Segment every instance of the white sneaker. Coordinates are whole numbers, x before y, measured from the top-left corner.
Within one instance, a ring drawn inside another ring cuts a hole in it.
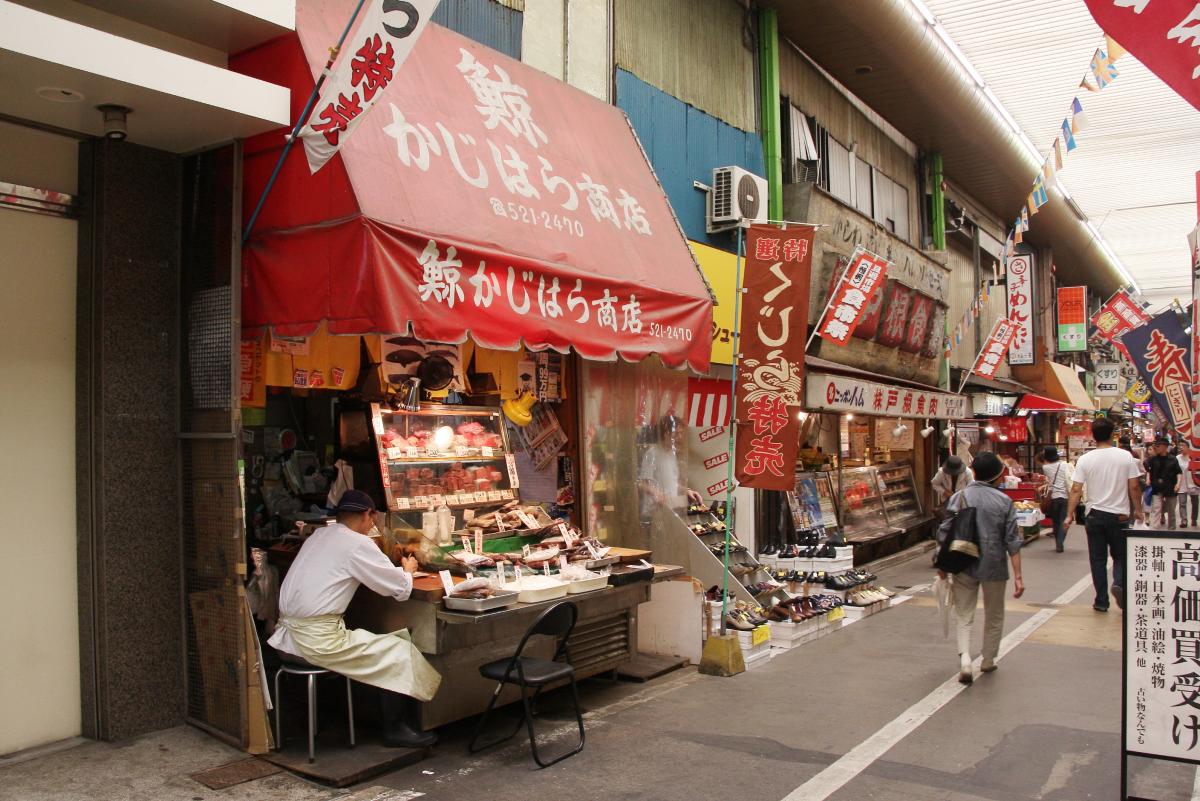
[[[965,685],[970,685],[973,681],[973,676],[970,656],[965,654],[960,656],[960,663],[959,682]]]

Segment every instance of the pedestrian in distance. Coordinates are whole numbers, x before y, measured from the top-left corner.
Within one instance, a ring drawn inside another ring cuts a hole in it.
[[[1010,576],[1008,563],[1011,559],[1014,588],[1013,598],[1020,598],[1024,592],[1020,550],[1024,542],[1018,530],[1015,508],[1011,499],[997,487],[1004,473],[1004,464],[993,452],[983,452],[974,459],[971,466],[976,479],[964,489],[951,497],[946,507],[947,515],[936,534],[940,543],[951,534],[957,512],[966,507],[974,507],[980,557],[972,565],[953,575],[951,593],[956,629],[959,660],[959,682],[971,685],[973,678],[970,650],[977,602],[981,591],[983,596],[984,618],[981,670],[985,674],[995,671],[1004,622],[1005,589]],[[944,580],[947,574],[939,569],[939,576]]]
[[[1079,457],[1072,482],[1067,511],[1068,519],[1073,515],[1085,488],[1088,499],[1088,510],[1085,520],[1090,565],[1095,593],[1093,609],[1099,612],[1107,612],[1109,607],[1108,588],[1108,557],[1112,557],[1112,595],[1119,607],[1123,609],[1125,576],[1124,553],[1125,538],[1131,517],[1141,523],[1145,519],[1141,503],[1140,478],[1143,470],[1137,460],[1126,450],[1113,446],[1112,439],[1115,424],[1107,418],[1096,418],[1090,427],[1097,448]]]
[[[1172,529],[1176,528],[1176,514],[1177,498],[1182,480],[1183,473],[1177,457],[1169,453],[1169,441],[1164,437],[1159,437],[1154,443],[1153,454],[1145,463],[1152,498],[1151,517],[1151,525]]]
[[[958,455],[950,455],[931,480],[931,485],[934,491],[937,502],[942,505],[956,492],[962,490],[974,480],[973,474]]]
[[[1046,497],[1050,499],[1050,516],[1053,526],[1053,534],[1056,545],[1056,552],[1062,553],[1068,528],[1067,505],[1073,470],[1066,461],[1060,459],[1057,449],[1053,446],[1047,446],[1042,455],[1043,463],[1041,469],[1047,480]]]
[[[1179,507],[1178,511],[1179,527],[1184,528],[1189,526],[1188,504],[1190,498],[1190,525],[1195,528],[1198,524],[1198,511],[1200,511],[1200,488],[1190,470],[1190,445],[1185,441],[1180,441],[1178,459],[1182,473],[1182,477],[1178,499]]]

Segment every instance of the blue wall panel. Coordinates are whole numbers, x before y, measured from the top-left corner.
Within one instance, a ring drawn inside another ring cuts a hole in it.
[[[617,103],[628,115],[639,137],[688,238],[728,250],[735,248],[733,234],[705,234],[705,195],[693,186],[694,181],[710,185],[713,167],[737,165],[761,176],[765,171],[761,138],[757,133],[743,131],[697,109],[648,84],[629,72],[617,69]]]
[[[523,23],[523,14],[492,0],[441,0],[431,20],[437,23],[518,60],[521,58]]]

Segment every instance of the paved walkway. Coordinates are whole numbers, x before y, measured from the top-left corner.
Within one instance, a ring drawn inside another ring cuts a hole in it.
[[[535,770],[524,739],[471,758],[464,749],[471,722],[446,729],[432,759],[367,783],[397,790],[393,798],[506,801],[534,799],[696,801],[739,799],[831,801],[955,801],[1036,799],[1071,801],[1117,798],[1119,777],[1120,613],[1094,613],[1082,528],[1073,527],[1064,554],[1055,554],[1051,540],[1039,539],[1024,549],[1026,597],[1009,601],[1000,669],[965,689],[957,683],[954,641],[942,639],[934,600],[926,589],[905,603],[772,659],[765,667],[728,679],[703,676],[689,668],[640,686],[594,680],[584,683],[588,743],[583,753],[545,771]],[[325,800],[345,795],[284,774],[213,792],[187,779],[189,773],[236,759],[239,754],[192,729],[178,729],[119,745],[92,743],[30,762],[0,768],[0,801],[163,799],[169,801]],[[1190,765],[1133,765],[1137,792],[1160,801],[1193,800],[1196,772]],[[925,556],[884,573],[882,582],[896,589],[927,585],[932,576]],[[547,699],[541,729],[565,745],[575,729],[559,694]]]

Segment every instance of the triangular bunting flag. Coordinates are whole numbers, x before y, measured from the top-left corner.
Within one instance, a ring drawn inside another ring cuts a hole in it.
[[[1027,208],[1023,207],[1021,211],[1021,219],[1024,231],[1029,231],[1029,216]]]
[[[1048,156],[1042,167],[1042,174],[1045,180],[1049,181],[1054,178],[1055,172],[1052,157]]]
[[[1106,43],[1105,48],[1108,53],[1110,62],[1115,62],[1128,52],[1110,36],[1106,35],[1105,38]]]
[[[1103,89],[1117,77],[1118,72],[1116,66],[1112,63],[1104,49],[1098,49],[1093,56],[1090,66],[1092,74],[1094,75],[1098,89]]]
[[[1032,190],[1028,196],[1027,194],[1027,202],[1026,207],[1031,216],[1036,214],[1038,210],[1038,205],[1035,199]]]
[[[1063,134],[1062,140],[1065,142],[1066,152],[1069,153],[1077,147],[1073,134],[1072,123],[1068,120],[1064,120],[1061,127]]]
[[[1080,81],[1079,87],[1085,89],[1090,92],[1095,92],[1100,91],[1089,82],[1086,76]]]
[[[1056,138],[1053,145],[1054,163],[1056,171],[1059,171],[1063,169],[1063,154],[1061,140],[1062,139]]]
[[[1048,202],[1048,194],[1041,175],[1035,179],[1033,189],[1029,195],[1031,204],[1030,207],[1031,212],[1034,212],[1043,205]]]

